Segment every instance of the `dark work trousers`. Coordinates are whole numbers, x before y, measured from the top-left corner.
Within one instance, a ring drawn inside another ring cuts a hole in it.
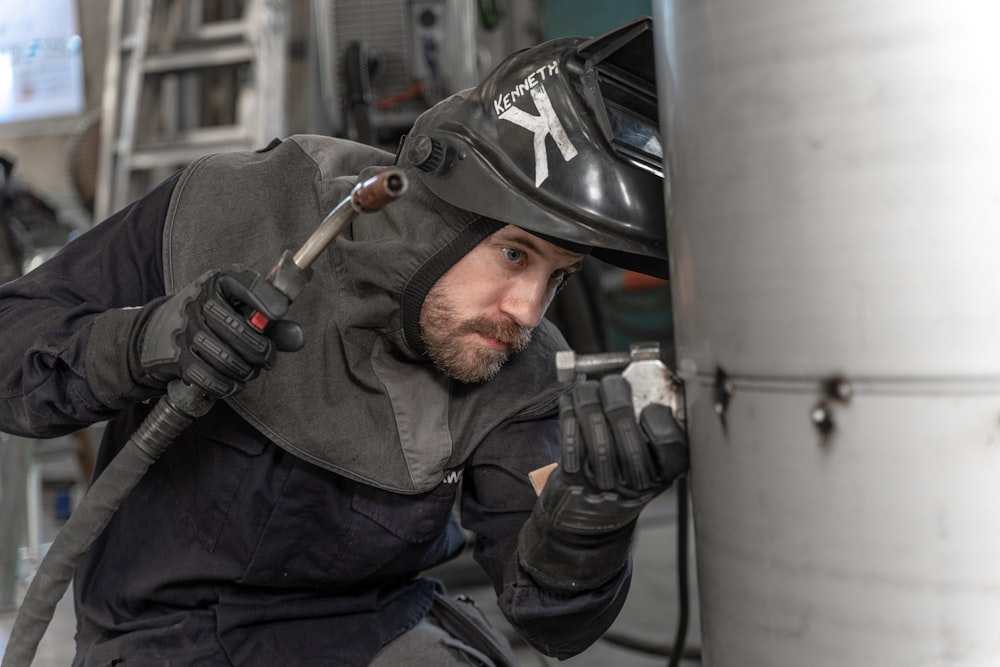
[[[438,592],[430,612],[419,624],[382,648],[371,663],[371,667],[397,667],[401,665],[410,665],[415,667],[516,667],[517,663],[506,637],[489,623],[470,598],[463,596],[454,597]]]

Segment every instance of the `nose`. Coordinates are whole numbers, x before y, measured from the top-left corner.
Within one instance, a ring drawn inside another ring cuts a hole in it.
[[[521,276],[512,280],[501,302],[501,309],[503,313],[510,317],[521,326],[533,329],[539,325],[544,314],[554,295],[554,290],[550,288],[548,276],[542,279],[526,276]]]

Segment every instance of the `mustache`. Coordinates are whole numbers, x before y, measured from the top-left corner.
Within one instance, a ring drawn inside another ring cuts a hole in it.
[[[526,348],[532,338],[533,330],[509,320],[496,321],[484,316],[480,316],[463,322],[460,327],[459,334],[472,333],[478,333],[500,341],[512,351],[519,352]]]

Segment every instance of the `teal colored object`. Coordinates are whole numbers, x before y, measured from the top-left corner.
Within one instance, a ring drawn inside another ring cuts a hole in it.
[[[655,341],[660,342],[663,361],[673,368],[675,359],[673,321],[670,288],[668,284],[663,285],[637,292],[616,291],[606,296],[602,303],[604,314],[604,325],[609,351],[627,351],[632,343]]]
[[[612,3],[605,0],[542,0],[541,6],[544,23],[544,36],[546,40],[561,37],[579,36],[583,37],[596,36],[633,19],[652,15],[651,0],[616,0]]]

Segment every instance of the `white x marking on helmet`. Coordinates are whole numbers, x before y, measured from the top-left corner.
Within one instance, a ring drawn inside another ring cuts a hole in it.
[[[539,187],[549,176],[547,152],[545,142],[546,136],[552,136],[563,158],[567,162],[577,155],[577,151],[568,136],[555,111],[547,94],[542,86],[536,86],[529,91],[540,115],[533,115],[513,105],[498,117],[511,122],[532,132],[535,158],[535,188]]]

